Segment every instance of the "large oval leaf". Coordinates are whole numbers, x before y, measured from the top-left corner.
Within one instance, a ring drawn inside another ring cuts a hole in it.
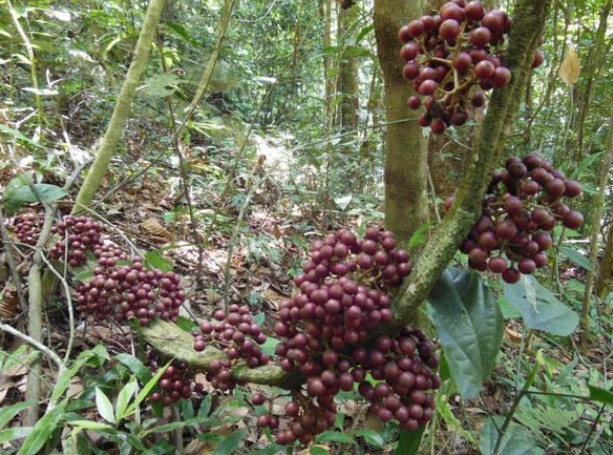
[[[548,290],[544,287],[532,276],[523,276],[517,284],[505,284],[504,293],[506,298],[521,314],[525,324],[529,329],[542,330],[556,335],[565,336],[569,335],[576,329],[579,319],[577,314],[570,308],[561,302]]]
[[[507,428],[504,434],[501,437],[498,428],[502,427],[502,419],[497,419],[496,424],[490,417],[486,422],[483,428],[481,436],[480,448],[482,455],[542,455],[545,453],[542,449],[538,447],[534,437],[524,427],[511,423]],[[496,452],[495,451],[498,438],[503,437]]]
[[[53,202],[63,198],[67,195],[65,190],[55,185],[47,184],[35,183],[29,186],[25,176],[18,176],[8,184],[2,195],[2,201],[8,214],[12,214],[20,208],[24,203],[47,202]]]
[[[414,431],[410,431],[401,428],[400,432],[400,436],[399,440],[398,445],[395,451],[395,455],[418,455],[419,450],[424,432],[426,427],[424,426],[420,426]]]
[[[503,328],[503,319],[500,309],[476,272],[450,268],[445,271],[435,286],[428,299],[431,306],[430,317],[436,328],[451,374],[461,394],[466,398],[472,398],[478,395],[485,380],[493,367],[502,342]]]

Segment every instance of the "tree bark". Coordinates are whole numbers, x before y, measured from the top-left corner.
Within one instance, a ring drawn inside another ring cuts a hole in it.
[[[331,76],[332,56],[329,52],[324,52],[323,58],[324,72],[324,126],[327,135],[329,135],[333,120],[333,96],[335,89],[335,79]],[[331,25],[332,5],[331,0],[320,0],[320,14],[324,23],[323,46],[324,50],[329,50],[332,46],[332,36]]]
[[[341,8],[339,11],[338,21],[339,37],[342,47],[339,66],[338,88],[342,99],[340,107],[340,125],[341,133],[355,132],[343,137],[343,142],[350,145],[342,147],[342,152],[348,153],[355,148],[355,140],[358,134],[359,108],[359,62],[357,57],[345,54],[350,51],[356,46],[357,30],[357,23],[359,19],[359,8],[355,5],[346,9]]]
[[[595,286],[595,291],[597,296],[602,299],[605,299],[608,294],[613,290],[613,223],[608,230],[606,245],[602,260],[600,261],[598,277]]]
[[[610,112],[609,129],[606,147],[601,167],[599,192],[594,202],[594,208],[591,225],[589,260],[595,269],[598,264],[598,247],[603,208],[605,200],[609,174],[611,165],[613,162],[613,111]],[[586,283],[580,323],[580,346],[583,353],[587,353],[589,347],[590,331],[590,314],[592,294],[594,287],[595,275],[595,271],[588,271]]]
[[[386,227],[395,233],[400,242],[406,242],[417,228],[428,220],[427,177],[427,147],[422,128],[417,124],[416,115],[407,108],[406,101],[413,93],[413,89],[402,76],[403,61],[399,56],[400,44],[397,37],[398,31],[403,24],[424,14],[425,1],[387,0],[374,0],[374,18],[378,57],[383,75],[385,93],[384,98],[387,125],[385,139],[385,219]]]
[[[97,152],[96,157],[78,194],[72,212],[76,214],[82,212],[84,207],[89,206],[107,170],[109,163],[123,132],[125,122],[129,118],[131,111],[131,104],[135,94],[137,86],[145,70],[151,48],[151,44],[154,39],[156,31],[166,0],[150,0],[142,28],[136,46],[134,56],[129,68],[110,121],[101,144]]]
[[[603,58],[607,45],[605,41],[607,28],[608,19],[613,5],[613,0],[608,0],[601,10],[599,24],[595,36],[595,41],[588,53],[585,80],[585,86],[580,90],[578,90],[577,103],[579,109],[573,130],[577,135],[574,160],[578,163],[583,159],[584,149],[585,124],[593,95],[594,85],[599,71],[607,61]]]

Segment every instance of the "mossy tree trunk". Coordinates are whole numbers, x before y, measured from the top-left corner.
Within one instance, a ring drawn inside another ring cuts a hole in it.
[[[374,0],[374,17],[378,59],[382,70],[384,83],[384,100],[387,125],[385,139],[385,226],[394,232],[400,241],[407,241],[415,230],[428,220],[427,177],[427,147],[422,128],[417,124],[415,113],[407,108],[406,101],[413,93],[413,89],[402,76],[403,61],[399,56],[400,44],[397,38],[400,27],[411,20],[419,17],[425,12],[426,2],[421,0],[412,1],[400,0]]]

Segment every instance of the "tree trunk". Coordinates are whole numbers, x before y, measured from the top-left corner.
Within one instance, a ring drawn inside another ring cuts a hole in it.
[[[605,42],[608,20],[613,4],[613,0],[609,0],[603,7],[601,11],[599,23],[595,36],[595,41],[588,53],[585,74],[585,86],[581,89],[577,91],[577,101],[578,111],[576,119],[576,123],[573,128],[577,135],[574,159],[577,164],[583,159],[584,149],[584,138],[585,124],[593,95],[594,85],[598,74],[603,65],[607,62],[603,57],[608,43]]]
[[[595,289],[596,295],[603,300],[613,289],[613,224],[608,228],[607,240],[604,254],[600,263],[598,278],[596,282]]]
[[[357,32],[357,23],[359,19],[359,8],[355,5],[346,9],[340,8],[338,18],[339,37],[342,47],[339,69],[338,87],[342,100],[340,108],[340,125],[341,133],[355,132],[343,137],[343,143],[349,143],[349,146],[343,147],[343,152],[348,153],[355,148],[355,140],[357,137],[357,132],[359,116],[359,63],[358,58],[345,55],[349,50],[350,53],[356,44]]]
[[[422,129],[417,123],[415,114],[407,108],[406,101],[413,93],[413,89],[402,76],[403,61],[399,56],[400,44],[397,37],[399,28],[409,21],[423,15],[425,6],[425,1],[387,0],[375,0],[374,9],[374,18],[378,56],[383,74],[385,92],[384,97],[387,125],[385,141],[386,154],[385,167],[385,217],[386,227],[394,232],[401,242],[406,242],[417,228],[428,220],[427,181],[427,148]]]
[[[324,127],[327,135],[329,135],[333,120],[333,96],[335,89],[335,79],[331,76],[332,56],[329,52],[325,51],[323,56],[324,76]],[[324,24],[323,45],[324,50],[329,50],[332,46],[331,17],[332,13],[332,5],[331,0],[320,0],[320,16]]]
[[[116,147],[122,135],[125,122],[129,118],[131,110],[131,104],[135,94],[137,86],[146,68],[147,62],[161,14],[166,2],[165,0],[150,0],[141,31],[136,46],[134,56],[129,68],[110,121],[101,144],[97,152],[96,157],[77,196],[72,212],[76,214],[82,212],[84,207],[89,206],[103,178]]]
[[[597,266],[599,236],[602,219],[602,215],[605,199],[610,168],[613,161],[613,111],[610,112],[609,129],[606,147],[600,174],[600,183],[599,192],[594,202],[594,208],[591,229],[589,259],[594,268]],[[587,275],[580,325],[581,334],[580,337],[580,346],[583,353],[587,353],[589,347],[590,331],[589,325],[592,294],[594,288],[595,272],[589,271]]]

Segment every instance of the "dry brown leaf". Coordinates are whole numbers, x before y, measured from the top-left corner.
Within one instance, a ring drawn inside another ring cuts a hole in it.
[[[142,227],[148,232],[152,234],[157,237],[167,240],[172,240],[172,234],[161,225],[157,219],[153,218],[149,218],[142,222]]]
[[[512,329],[507,327],[505,331],[510,340],[514,342],[520,342],[522,338],[522,334]]]
[[[279,227],[279,225],[275,224],[273,228],[273,232],[272,233],[273,235],[277,240],[281,238],[282,237],[282,233]]]
[[[12,284],[8,283],[7,284],[2,292],[2,300],[0,300],[0,319],[10,319],[16,316],[19,301],[17,292],[15,288]]]
[[[561,79],[566,83],[570,85],[574,85],[578,82],[581,71],[581,66],[578,55],[576,51],[573,47],[569,47],[567,51],[563,61],[560,67],[559,74]]]

